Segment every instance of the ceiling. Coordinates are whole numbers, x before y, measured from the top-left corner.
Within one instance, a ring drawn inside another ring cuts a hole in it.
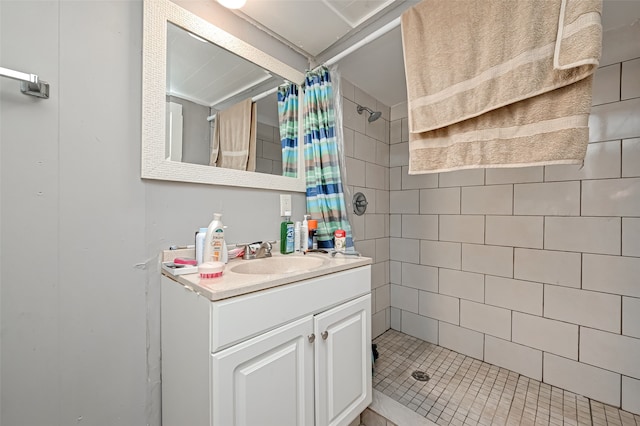
[[[248,0],[246,4],[238,14],[269,29],[315,62],[320,63],[329,59],[383,25],[401,15],[404,10],[418,3],[417,0]],[[392,106],[406,101],[406,85],[404,71],[400,28],[398,27],[338,61],[338,69],[345,78],[361,89],[388,106]],[[607,30],[631,24],[640,18],[640,0],[604,0],[603,13],[603,28]]]
[[[267,28],[308,58],[312,64],[319,64],[333,57],[379,28],[399,17],[405,10],[419,2],[419,0],[247,0],[246,5],[236,14]],[[400,31],[400,26],[347,56],[338,62],[338,69],[342,76],[386,105],[391,106],[406,101],[406,92]]]
[[[173,24],[169,23],[167,27],[167,80],[166,85],[168,94],[200,104],[221,109],[231,105],[225,104],[237,95],[246,93],[250,89],[263,87],[270,88],[279,84],[283,80],[257,65]]]

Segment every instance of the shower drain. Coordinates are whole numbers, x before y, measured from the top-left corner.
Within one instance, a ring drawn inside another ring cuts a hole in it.
[[[427,373],[426,373],[422,371],[416,370],[411,375],[413,378],[419,381],[428,381],[430,378]]]

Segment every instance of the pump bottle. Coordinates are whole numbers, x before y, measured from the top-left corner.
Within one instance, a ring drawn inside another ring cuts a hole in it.
[[[307,215],[304,215],[304,219],[301,226],[300,235],[301,250],[302,252],[306,252],[309,248],[308,241],[309,237],[308,218],[311,216]]]
[[[209,225],[206,232],[205,239],[203,259],[204,262],[217,261],[224,261],[223,257],[225,244],[224,235],[224,227],[221,218],[221,214],[215,212],[214,218]]]

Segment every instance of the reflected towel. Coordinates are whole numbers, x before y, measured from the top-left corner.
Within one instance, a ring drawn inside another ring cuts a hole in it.
[[[424,0],[402,15],[402,32],[408,95],[409,150],[410,154],[409,174],[415,174],[484,167],[510,167],[546,164],[575,164],[583,161],[588,141],[588,119],[591,103],[592,75],[598,65],[601,49],[601,0],[546,0],[542,1],[464,0],[449,1]]]
[[[211,145],[210,165],[215,165],[219,167],[241,170],[255,171],[256,159],[255,153],[256,147],[257,124],[256,119],[256,104],[249,98],[217,113]]]

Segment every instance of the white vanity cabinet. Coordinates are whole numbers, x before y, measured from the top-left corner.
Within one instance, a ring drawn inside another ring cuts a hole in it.
[[[166,277],[162,278],[161,334],[162,356],[162,406],[164,426],[188,425],[230,426],[347,425],[371,403],[371,327],[370,266],[363,266],[219,301],[212,301]]]

